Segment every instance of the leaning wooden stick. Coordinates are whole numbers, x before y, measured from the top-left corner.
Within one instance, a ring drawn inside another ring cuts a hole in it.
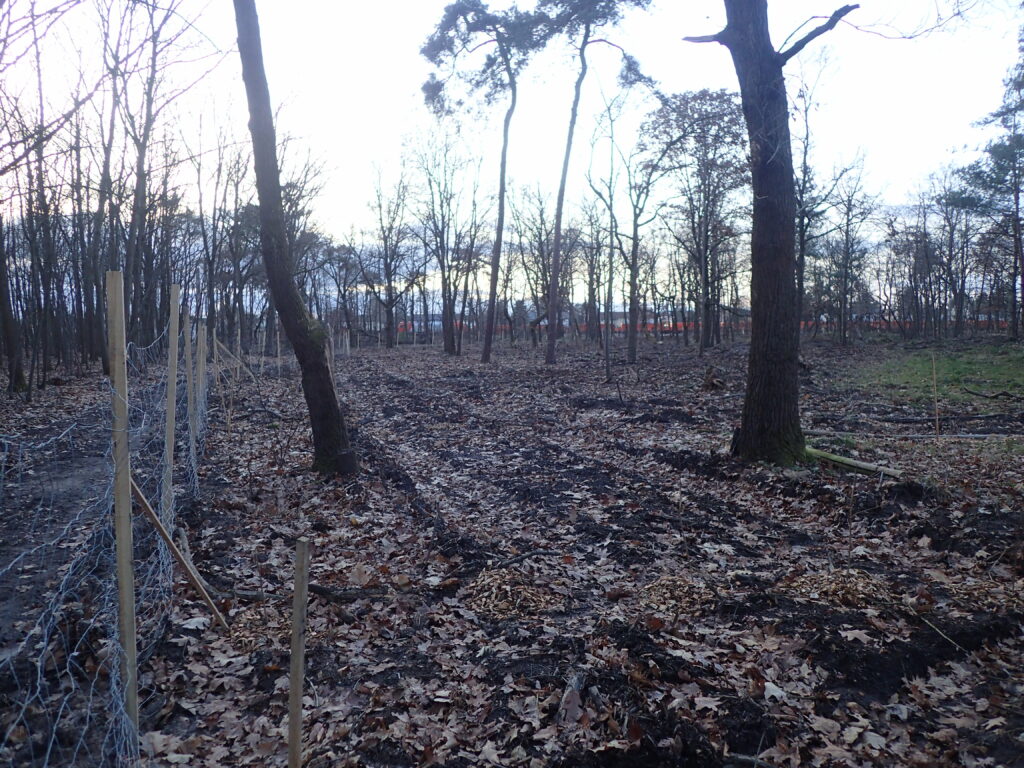
[[[295,572],[295,585],[292,618],[291,655],[289,681],[289,768],[301,768],[302,748],[302,700],[304,673],[305,637],[310,556],[309,541],[305,538],[299,538],[296,543]]]
[[[247,365],[236,357],[234,353],[222,343],[218,340],[217,344],[224,353],[234,360],[236,369],[239,367],[245,370],[255,383],[259,384],[257,377]]]
[[[229,629],[227,622],[204,587],[201,578],[195,570],[193,565],[186,559],[156,514],[133,478],[131,482],[131,492],[146,516],[154,526],[183,570],[188,581],[207,605],[216,619],[225,629]]]

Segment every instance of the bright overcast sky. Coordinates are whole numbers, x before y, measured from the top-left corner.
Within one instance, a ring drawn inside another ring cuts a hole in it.
[[[816,93],[820,106],[813,123],[817,165],[824,173],[862,153],[866,161],[868,188],[893,203],[902,202],[944,165],[969,160],[986,136],[974,123],[998,106],[1007,69],[1016,61],[1019,13],[1013,0],[986,0],[966,21],[916,40],[894,40],[844,25],[812,45],[788,66],[792,86],[802,70],[810,80],[821,74]],[[415,144],[432,121],[422,103],[420,86],[431,70],[418,51],[441,15],[446,0],[401,0],[366,2],[257,0],[272,100],[282,106],[279,130],[295,137],[326,165],[325,186],[317,216],[327,231],[340,236],[365,218],[378,168],[392,175],[405,148]],[[606,34],[639,58],[644,69],[670,91],[737,87],[727,50],[719,46],[682,43],[681,37],[718,31],[725,15],[720,0],[656,0],[648,12],[631,14],[620,29]],[[513,129],[509,174],[517,184],[540,187],[554,197],[574,76],[570,54],[563,50],[540,57],[527,72]],[[618,54],[608,47],[592,53],[594,67],[586,84],[569,191],[570,199],[584,193],[594,116],[601,106],[601,92],[614,93]],[[914,29],[942,0],[867,0],[847,19],[878,31],[885,22],[905,31]],[[245,125],[236,108],[245,103],[236,55],[209,84],[217,99],[202,98],[203,110],[217,109],[216,121],[233,123],[235,135],[244,135]],[[842,3],[805,0],[773,0],[770,4],[776,46],[810,17],[829,13]],[[494,176],[501,125],[476,117],[465,139],[484,160],[485,183]],[[211,2],[200,21],[201,28],[225,50],[233,46],[234,28],[229,1]],[[827,50],[827,63],[822,73],[821,53]]]

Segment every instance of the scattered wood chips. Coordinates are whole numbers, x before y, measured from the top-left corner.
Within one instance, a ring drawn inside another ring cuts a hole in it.
[[[467,604],[475,612],[499,619],[521,618],[557,610],[564,608],[564,599],[549,589],[533,584],[530,575],[515,569],[503,568],[482,571],[468,588]]]

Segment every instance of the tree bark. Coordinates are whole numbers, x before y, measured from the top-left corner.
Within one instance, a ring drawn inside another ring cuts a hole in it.
[[[293,275],[292,255],[288,252],[271,104],[263,61],[258,18],[254,0],[234,0],[239,49],[249,110],[259,205],[261,249],[273,301],[302,373],[302,386],[310,417],[314,449],[314,469],[324,474],[354,475],[359,471],[358,459],[350,444],[345,422],[334,389],[326,352],[326,337],[322,326],[307,313]]]
[[[788,106],[783,71],[786,58],[775,50],[770,38],[766,0],[725,0],[728,23],[720,41],[729,49],[737,73],[750,142],[753,195],[753,215],[751,241],[751,336],[746,394],[741,423],[732,441],[733,454],[749,460],[765,460],[779,464],[790,464],[804,456],[804,440],[799,417],[798,350],[796,327],[795,238],[796,201],[788,117]]]

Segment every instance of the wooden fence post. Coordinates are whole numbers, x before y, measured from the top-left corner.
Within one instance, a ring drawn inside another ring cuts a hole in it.
[[[295,578],[292,618],[291,652],[289,682],[289,768],[301,768],[302,750],[302,701],[304,677],[305,633],[306,627],[310,556],[308,539],[302,537],[296,541]]]
[[[218,342],[216,327],[214,327],[212,332],[213,348],[213,375],[217,391],[218,399],[223,400],[221,387]]]
[[[126,355],[125,324],[122,275],[120,271],[107,271],[106,276],[108,327],[108,347],[112,385],[114,484],[115,530],[116,540],[116,570],[119,594],[119,635],[124,654],[121,660],[121,676],[124,687],[125,709],[138,734],[138,703],[135,599],[134,589],[131,483]]]
[[[196,399],[191,336],[191,320],[189,314],[188,307],[183,307],[182,318],[187,398],[188,420],[189,458],[194,461],[196,454]]]
[[[207,395],[207,383],[206,379],[207,359],[207,349],[206,326],[206,322],[199,322],[197,328],[197,404],[206,405]]]
[[[328,342],[329,368],[332,385],[332,388],[337,389],[336,385],[335,370],[335,345],[334,332],[332,327],[328,325]]]
[[[261,327],[259,338],[259,354],[260,358],[259,373],[260,380],[262,380],[266,356],[266,341],[267,333],[266,322]]]
[[[176,401],[179,322],[180,287],[173,283],[170,288],[169,344],[166,386],[166,419],[164,449],[164,462],[161,494],[160,513],[164,522],[169,522],[173,501],[173,472],[176,419]]]

